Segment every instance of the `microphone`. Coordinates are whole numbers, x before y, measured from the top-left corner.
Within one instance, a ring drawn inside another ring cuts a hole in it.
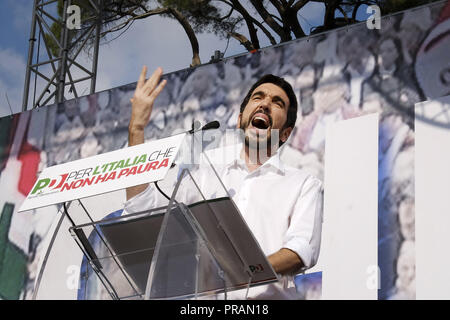
[[[191,130],[187,131],[186,131],[183,133],[194,134],[195,132],[208,130],[213,129],[218,129],[220,126],[220,122],[216,120],[214,121],[212,121],[206,124],[201,128],[199,130],[200,125],[201,125],[200,121],[197,120],[192,123],[192,127]],[[173,162],[171,166],[171,168],[175,167],[177,163]]]
[[[193,134],[195,132],[199,131],[203,131],[213,129],[217,129],[221,126],[220,125],[219,121],[215,121],[217,120],[210,122],[205,125],[200,129],[198,129],[200,123],[197,121],[195,121],[192,125],[192,126],[191,130],[187,131],[189,134]]]
[[[219,121],[215,121],[217,120],[210,122],[203,126],[201,129],[203,131],[211,129],[217,129],[221,126],[220,125]]]
[[[197,120],[192,123],[192,127],[191,130],[184,132],[186,133],[193,134],[196,132],[200,131],[204,131],[212,129],[218,129],[220,126],[220,122],[216,120],[210,122],[206,124],[200,129],[199,128],[201,124],[198,120]],[[154,182],[154,183],[157,189],[164,197],[170,201],[170,197],[165,193],[161,190],[157,183],[157,181]],[[175,160],[171,165],[170,169],[174,168],[176,165]]]

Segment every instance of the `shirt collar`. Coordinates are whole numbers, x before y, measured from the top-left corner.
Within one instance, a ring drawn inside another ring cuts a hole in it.
[[[281,151],[283,147],[282,145],[267,161],[256,170],[251,173],[256,172],[261,171],[259,172],[273,171],[280,174],[284,175],[285,171],[285,167],[283,163],[280,158]],[[235,148],[236,152],[235,154],[225,165],[226,170],[228,171],[231,169],[239,167],[247,170],[247,167],[245,161],[241,156],[241,152],[244,146],[241,142],[239,147]]]

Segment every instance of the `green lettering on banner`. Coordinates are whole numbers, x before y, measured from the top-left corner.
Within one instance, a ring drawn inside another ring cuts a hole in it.
[[[132,164],[130,165],[133,166],[136,164],[136,163],[138,159],[138,157],[137,155],[134,159]]]
[[[147,158],[147,156],[145,153],[143,156],[142,154],[136,164],[141,163],[145,163]]]
[[[125,164],[125,161],[123,160],[119,160],[121,161],[118,161],[116,165],[115,165],[113,170],[116,170],[120,168],[120,169],[124,168]]]
[[[130,158],[128,158],[125,163],[125,167],[128,167],[134,165],[131,163],[130,165],[129,161],[130,163]]]
[[[96,166],[95,171],[94,169],[93,175],[101,174],[100,173],[98,170],[99,166]]]
[[[37,191],[44,188],[50,183],[50,179],[48,178],[44,178],[46,179],[42,179],[37,182],[31,194],[33,194]]]
[[[114,161],[114,162],[108,164],[110,167],[111,168],[107,171],[112,171],[114,166],[117,162],[118,161]]]

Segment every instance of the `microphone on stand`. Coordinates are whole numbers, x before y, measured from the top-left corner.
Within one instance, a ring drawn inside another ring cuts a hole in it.
[[[210,122],[205,125],[200,129],[203,131],[213,129],[217,129],[221,126],[220,125],[219,121],[215,121],[217,120]]]
[[[200,129],[199,130],[200,124],[200,122],[199,121],[195,121],[193,122],[191,130],[188,131],[189,134],[193,134],[195,132],[200,131],[204,131],[212,129],[217,129],[221,126],[220,125],[219,121],[215,121],[217,120],[213,121],[212,121],[206,124]]]
[[[200,131],[204,131],[212,129],[216,129],[220,128],[220,122],[216,120],[210,122],[206,124],[202,127],[200,129],[201,124],[200,121],[196,120],[194,121],[193,121],[191,130],[189,130],[182,133],[184,133],[193,134]],[[175,162],[173,162],[171,166],[171,168],[175,167]]]
[[[199,123],[201,122],[197,120],[192,123],[192,127],[191,130],[185,132],[189,134],[193,134],[196,132],[200,131],[204,131],[212,129],[216,129],[220,128],[220,122],[216,120],[210,122],[206,124],[202,127],[200,128],[201,123]],[[161,190],[157,183],[157,181],[154,182],[154,183],[157,189],[163,196],[169,200],[170,200],[170,197]],[[171,169],[176,166],[176,162],[172,162]]]

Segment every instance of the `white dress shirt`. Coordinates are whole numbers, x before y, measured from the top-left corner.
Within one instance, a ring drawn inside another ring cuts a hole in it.
[[[269,256],[284,247],[297,253],[305,266],[302,271],[312,267],[316,264],[320,249],[322,218],[322,184],[320,180],[300,169],[289,167],[283,164],[279,157],[280,150],[260,167],[250,173],[244,160],[239,157],[242,146],[235,146],[222,148],[207,153],[217,172],[265,255]],[[278,282],[249,288],[247,299],[293,299],[297,298],[296,290],[293,276],[280,276]],[[129,213],[146,210],[164,205],[157,199],[161,199],[153,187],[149,186],[146,190],[125,203],[125,212]],[[233,291],[228,293],[228,299],[245,299],[247,289]],[[201,175],[201,164],[199,171],[200,190],[211,182],[210,173]]]

